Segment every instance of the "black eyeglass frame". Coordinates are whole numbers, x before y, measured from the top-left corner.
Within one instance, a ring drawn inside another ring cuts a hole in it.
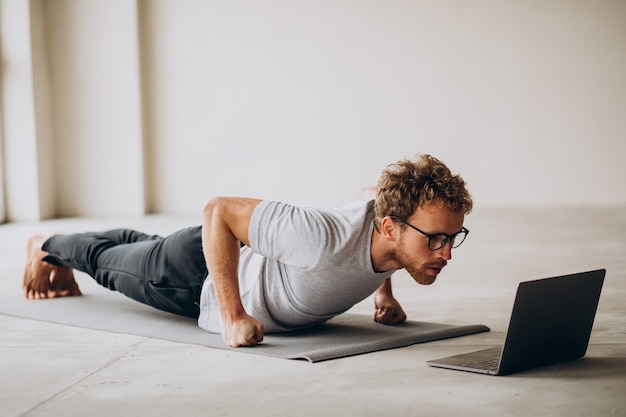
[[[454,242],[459,234],[463,233],[464,235],[463,239],[457,244],[453,243],[451,247],[453,248],[457,248],[464,242],[466,238],[469,233],[468,229],[464,227],[458,232],[454,234],[450,235],[444,234],[445,233],[430,234],[423,231],[411,224],[407,221],[397,216],[391,215],[390,218],[394,220],[402,223],[408,226],[422,234],[428,238],[428,247],[431,251],[435,251],[439,250],[447,245],[449,241]],[[444,236],[444,237],[440,246],[436,248],[431,248],[431,243],[435,237]]]

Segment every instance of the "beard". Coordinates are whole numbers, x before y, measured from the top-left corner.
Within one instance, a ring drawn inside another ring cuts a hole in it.
[[[430,272],[430,268],[435,268],[440,270],[446,265],[436,264],[431,265],[427,265],[419,266],[408,265],[404,268],[414,280],[418,283],[422,285],[429,285],[433,284],[438,276],[438,274]]]
[[[426,263],[420,263],[416,260],[414,255],[411,255],[406,252],[402,244],[400,244],[395,251],[395,258],[396,260],[416,282],[422,285],[430,285],[434,283],[438,275],[447,264],[446,260],[433,261]]]

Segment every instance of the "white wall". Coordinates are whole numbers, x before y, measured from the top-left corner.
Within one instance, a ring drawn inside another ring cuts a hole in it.
[[[49,53],[58,197],[56,215],[98,215],[147,211],[197,213],[206,199],[219,194],[259,196],[306,204],[336,205],[348,200],[359,188],[373,183],[386,164],[423,152],[433,153],[465,177],[479,206],[625,205],[626,145],[626,2],[618,0],[576,1],[372,1],[203,1],[58,0],[44,3]]]
[[[126,0],[57,0],[51,1],[42,0],[47,20],[48,49],[51,65],[52,106],[55,113],[55,162],[57,169],[57,208],[60,215],[121,215],[142,213],[145,207],[141,101],[137,10],[135,2]]]
[[[626,32],[624,2],[501,2],[497,1],[391,2],[367,1],[316,2],[218,2],[190,1],[174,3],[165,0],[146,3],[147,39],[154,43],[148,60],[156,165],[165,168],[154,176],[160,192],[155,198],[156,207],[175,211],[199,205],[208,194],[241,193],[312,202],[340,203],[359,187],[374,181],[385,164],[418,152],[431,152],[465,175],[479,205],[623,204],[626,200],[625,170],[621,155],[626,154]]]
[[[3,171],[0,176],[3,198],[0,221],[17,212],[21,218],[33,218],[48,217],[52,211],[49,187],[53,182],[52,164],[42,155],[48,149],[51,141],[50,116],[46,109],[47,86],[45,80],[46,72],[44,66],[40,65],[43,53],[43,47],[33,51],[31,45],[41,46],[42,24],[41,15],[36,7],[31,8],[28,2],[4,1],[0,5],[0,46],[1,56],[0,79],[2,130],[0,135],[3,161],[0,165]],[[40,94],[34,93],[40,87]]]

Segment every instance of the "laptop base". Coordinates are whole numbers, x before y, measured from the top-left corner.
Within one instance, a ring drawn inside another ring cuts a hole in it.
[[[492,375],[498,375],[499,364],[502,352],[502,347],[495,347],[486,349],[428,361],[426,363],[431,366],[477,373]]]

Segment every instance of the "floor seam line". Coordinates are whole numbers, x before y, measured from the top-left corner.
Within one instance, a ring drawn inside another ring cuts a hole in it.
[[[147,338],[137,343],[133,343],[127,350],[113,358],[97,369],[93,371],[61,390],[53,394],[19,415],[18,417],[25,417],[32,412],[42,406],[58,397],[72,389],[74,387],[101,371],[108,368],[128,355],[138,349],[138,347],[148,342],[151,338]]]

